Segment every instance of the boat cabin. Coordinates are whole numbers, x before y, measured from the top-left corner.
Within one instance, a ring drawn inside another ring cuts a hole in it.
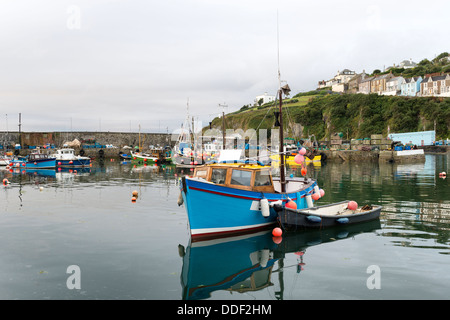
[[[51,159],[48,154],[34,153],[33,153],[28,156],[28,161],[33,161],[44,160]]]
[[[265,167],[257,165],[245,164],[216,164],[214,165],[205,165],[196,167],[194,173],[194,178],[204,179],[208,182],[233,188],[252,191],[274,193],[274,187],[270,167]]]
[[[279,177],[272,177],[270,166],[264,166],[252,164],[212,164],[197,166],[192,177],[211,183],[228,187],[251,191],[269,193],[281,193],[281,182]],[[291,178],[287,178],[285,182],[286,193],[296,193],[309,187],[315,182],[311,179],[307,179],[302,177],[295,177]]]

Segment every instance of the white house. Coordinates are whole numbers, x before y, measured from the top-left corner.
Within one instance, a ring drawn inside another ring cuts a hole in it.
[[[402,68],[408,69],[411,68],[415,68],[417,65],[417,63],[413,62],[411,58],[408,60],[402,60],[404,61],[400,62],[399,67]]]
[[[268,95],[268,93],[266,92],[262,95],[260,95],[255,98],[254,103],[256,105],[258,105],[258,103],[262,98],[262,102],[261,105],[267,103],[275,101],[275,96]]]
[[[380,94],[385,95],[393,95],[391,96],[399,95],[401,92],[401,85],[405,83],[405,79],[403,77],[399,76],[400,77],[395,77],[386,81],[386,90]]]

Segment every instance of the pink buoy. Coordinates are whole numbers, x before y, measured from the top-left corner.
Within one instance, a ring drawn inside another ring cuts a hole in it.
[[[320,194],[318,193],[313,193],[315,194],[311,194],[313,195],[311,196],[314,201],[316,201],[320,199]]]
[[[348,206],[347,204],[347,208],[350,210],[354,210],[353,211],[357,209],[358,207],[358,206],[357,202],[353,201],[349,201]]]
[[[326,192],[322,189],[320,189],[319,192],[321,197],[323,197],[325,193]]]
[[[297,154],[294,158],[295,163],[300,164],[304,161],[304,156],[300,154]]]
[[[302,155],[304,155],[306,153],[306,149],[303,147],[299,150],[299,154]]]

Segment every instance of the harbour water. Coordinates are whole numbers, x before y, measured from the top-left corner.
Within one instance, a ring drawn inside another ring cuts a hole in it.
[[[448,154],[426,155],[426,163],[414,164],[342,163],[330,162],[318,167],[308,166],[308,175],[316,178],[326,194],[318,203],[324,204],[345,200],[354,200],[361,204],[380,204],[384,207],[379,221],[348,228],[290,233],[275,242],[270,232],[213,241],[191,243],[185,209],[176,205],[179,193],[178,178],[189,171],[181,172],[172,167],[135,166],[116,162],[94,163],[91,169],[84,171],[11,172],[1,169],[0,179],[7,178],[11,184],[0,188],[0,231],[2,242],[0,249],[0,299],[124,299],[179,300],[184,299],[263,300],[346,299],[448,299],[450,291],[450,178],[440,179],[439,172],[450,172],[450,158]],[[131,202],[132,190],[138,190],[137,202]],[[300,170],[292,168],[288,173],[300,176]],[[214,204],[204,204],[214,211]]]

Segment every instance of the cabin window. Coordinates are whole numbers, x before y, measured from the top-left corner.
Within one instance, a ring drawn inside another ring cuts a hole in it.
[[[260,171],[256,171],[254,186],[270,186],[271,184],[270,175],[269,170],[262,170]]]
[[[196,174],[195,176],[197,177],[206,179],[207,174],[207,170],[198,170],[197,169]]]
[[[252,175],[251,171],[238,170],[234,169],[233,171],[232,169],[231,181],[230,183],[234,185],[251,186],[251,175]]]
[[[227,169],[214,168],[212,169],[211,178],[211,182],[218,184],[225,184],[226,175],[227,173]]]

